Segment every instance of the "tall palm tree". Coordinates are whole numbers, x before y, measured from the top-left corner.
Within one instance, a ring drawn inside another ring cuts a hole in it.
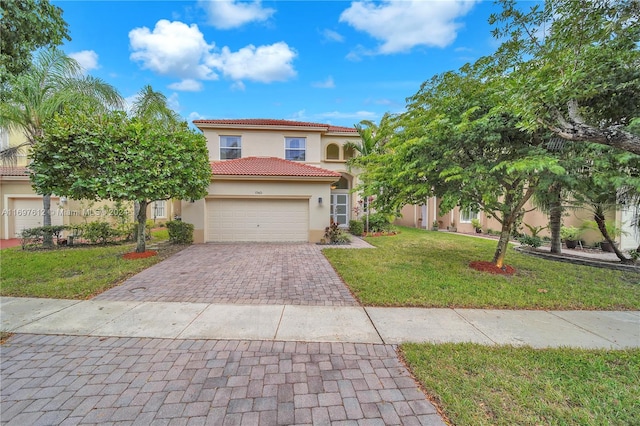
[[[17,154],[25,150],[37,143],[37,139],[43,132],[44,124],[67,107],[81,108],[84,106],[96,109],[116,108],[122,106],[123,100],[114,87],[95,77],[83,75],[81,66],[73,59],[67,56],[61,51],[54,48],[39,52],[29,70],[9,81],[7,99],[0,106],[0,127],[22,131],[26,138],[26,142],[0,151],[0,159],[2,163],[15,164]],[[47,226],[51,224],[50,207],[50,194],[44,194],[43,199],[44,210],[43,225]]]
[[[142,121],[147,122],[153,122],[167,126],[172,126],[182,121],[179,115],[168,106],[168,101],[165,95],[160,92],[154,91],[150,85],[145,85],[136,96],[133,104],[130,109],[130,114]]]

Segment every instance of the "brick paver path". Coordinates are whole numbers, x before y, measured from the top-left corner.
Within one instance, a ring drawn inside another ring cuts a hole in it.
[[[321,252],[320,246],[312,244],[246,244],[206,244],[194,245],[127,280],[124,284],[107,291],[96,297],[96,300],[106,300],[213,303],[314,305],[335,306],[357,306],[358,304],[340,278]]]
[[[0,349],[2,363],[0,369],[1,387],[0,410],[3,424],[12,425],[132,424],[235,425],[349,424],[358,425],[443,425],[433,406],[424,396],[397,357],[392,346],[366,344],[196,340],[47,336],[18,334],[9,339]]]

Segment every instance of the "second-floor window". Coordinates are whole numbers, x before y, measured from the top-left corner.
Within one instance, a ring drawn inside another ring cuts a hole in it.
[[[306,157],[306,138],[294,138],[286,137],[285,140],[285,159],[293,161],[305,161]]]
[[[241,158],[241,136],[220,136],[220,159],[223,160],[236,159]]]

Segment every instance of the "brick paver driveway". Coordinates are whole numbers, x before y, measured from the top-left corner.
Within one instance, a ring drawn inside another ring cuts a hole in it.
[[[244,244],[204,244],[194,245],[134,276],[121,285],[97,296],[95,300],[118,300],[133,301],[259,304],[319,305],[332,306],[354,306],[358,304],[336,272],[322,254],[319,246],[312,244]]]
[[[291,425],[295,424],[410,425],[444,425],[431,403],[427,401],[396,356],[392,346],[364,344],[114,338],[23,335],[14,336],[0,348],[2,356],[0,409],[3,425],[73,425],[77,424],[148,425]]]

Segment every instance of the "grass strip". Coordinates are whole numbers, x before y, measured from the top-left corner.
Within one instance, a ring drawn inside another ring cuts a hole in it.
[[[498,346],[493,347],[467,343],[461,344],[405,344],[401,346],[401,352],[408,366],[448,419],[455,425],[622,425],[636,424],[640,418],[640,349],[625,350],[534,349],[527,347]]]

